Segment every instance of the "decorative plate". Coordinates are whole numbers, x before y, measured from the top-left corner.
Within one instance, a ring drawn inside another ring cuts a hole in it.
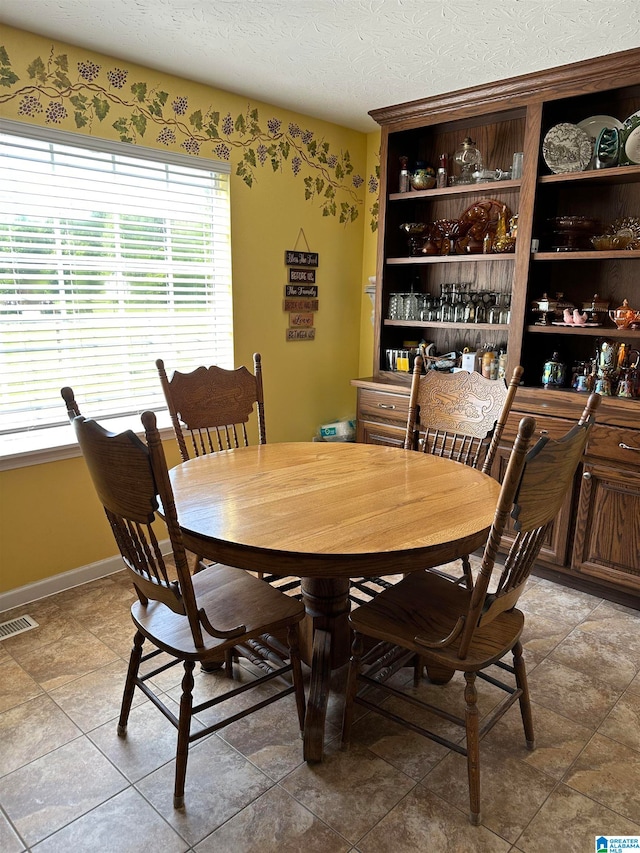
[[[624,151],[631,164],[640,164],[640,124],[637,125],[629,134],[624,145]]]
[[[595,141],[602,130],[606,128],[614,128],[620,130],[624,127],[623,123],[614,117],[605,115],[595,115],[578,122],[577,127],[583,130]]]
[[[543,157],[550,170],[556,174],[570,172],[583,171],[588,166],[593,154],[593,144],[588,133],[576,125],[567,123],[561,123],[551,128],[544,138],[542,148]]]

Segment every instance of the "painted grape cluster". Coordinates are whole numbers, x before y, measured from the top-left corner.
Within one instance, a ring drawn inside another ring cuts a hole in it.
[[[56,126],[73,121],[76,128],[94,132],[96,122],[109,121],[122,142],[135,144],[150,137],[158,144],[171,148],[179,148],[193,156],[210,156],[234,163],[235,173],[250,189],[258,179],[258,170],[264,168],[302,178],[305,199],[319,206],[323,216],[335,216],[344,224],[357,220],[362,202],[361,191],[366,179],[355,173],[348,150],[332,151],[329,142],[294,121],[285,123],[276,116],[269,116],[263,129],[257,108],[248,105],[245,112],[234,115],[228,111],[223,114],[212,106],[205,109],[190,107],[188,97],[179,93],[171,98],[169,93],[144,81],[130,82],[130,71],[119,67],[106,69],[89,58],[76,62],[77,74],[75,80],[66,54],[55,52],[53,45],[46,61],[39,56],[26,67],[27,79],[21,81],[4,46],[0,46],[0,105],[16,99],[19,117],[42,120]],[[370,175],[367,184],[368,193],[378,194],[378,176]],[[370,208],[372,231],[377,228],[377,200]]]
[[[25,95],[19,104],[18,113],[19,115],[32,116],[43,112],[43,107],[38,98],[32,95]]]
[[[100,66],[90,61],[78,62],[78,68],[79,76],[88,82],[93,82],[98,77],[100,70]]]
[[[111,86],[116,89],[122,89],[126,83],[128,75],[128,71],[122,69],[116,68],[107,72],[107,78]]]

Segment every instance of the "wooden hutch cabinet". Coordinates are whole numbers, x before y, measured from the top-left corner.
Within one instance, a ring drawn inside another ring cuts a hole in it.
[[[435,353],[478,349],[487,343],[507,350],[507,377],[518,363],[525,371],[496,466],[503,465],[522,415],[535,415],[539,431],[559,437],[579,415],[587,397],[571,388],[572,365],[593,359],[604,340],[640,351],[640,329],[617,329],[605,312],[590,318],[600,326],[540,325],[531,303],[556,296],[581,309],[596,300],[616,309],[626,298],[631,308],[640,309],[640,250],[615,248],[597,251],[590,246],[559,242],[552,221],[559,217],[582,217],[599,221],[599,233],[626,224],[640,234],[640,158],[625,156],[624,141],[632,122],[622,131],[621,165],[555,173],[548,167],[542,148],[547,133],[561,123],[574,125],[611,116],[623,123],[640,110],[640,48],[374,111],[370,114],[381,126],[381,180],[376,285],[373,377],[352,380],[357,389],[357,440],[401,446],[407,417],[410,374],[393,368],[386,351],[410,349],[418,342],[433,343]],[[543,550],[539,564],[559,579],[640,606],[640,398],[605,396],[575,484]],[[403,225],[473,217],[474,206],[498,211],[505,204],[508,218],[517,214],[517,236],[514,252],[487,252],[452,241],[447,255],[440,246],[412,255]],[[481,153],[484,170],[510,169],[514,152],[524,152],[522,177],[399,192],[401,158],[408,158],[410,169],[418,160],[437,168],[441,153],[448,153],[450,175],[454,153],[469,136]],[[485,316],[484,322],[446,322],[421,310],[417,319],[389,318],[391,295],[415,291],[424,307],[450,284],[464,284],[468,293],[493,293],[492,300],[511,307],[509,316]],[[557,351],[569,370],[565,388],[542,388],[543,364]]]

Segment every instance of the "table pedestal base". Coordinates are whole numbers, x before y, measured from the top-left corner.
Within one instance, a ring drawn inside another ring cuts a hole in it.
[[[307,615],[301,626],[301,657],[311,668],[311,680],[306,715],[304,737],[304,757],[306,761],[321,761],[323,756],[324,734],[327,705],[330,688],[331,671],[348,662],[350,651],[350,629],[348,623],[350,604],[348,596],[350,583],[348,579],[330,578],[303,578],[301,583],[302,595]]]

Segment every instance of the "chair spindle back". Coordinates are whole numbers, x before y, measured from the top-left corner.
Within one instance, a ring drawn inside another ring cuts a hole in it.
[[[231,371],[214,365],[209,367],[201,366],[189,373],[174,372],[169,380],[162,358],[157,360],[156,364],[183,462],[189,458],[249,444],[247,424],[255,406],[257,415],[259,444],[266,443],[261,360],[260,354],[255,353],[253,357],[254,367],[253,375],[244,365]],[[190,446],[186,445],[188,435]]]

